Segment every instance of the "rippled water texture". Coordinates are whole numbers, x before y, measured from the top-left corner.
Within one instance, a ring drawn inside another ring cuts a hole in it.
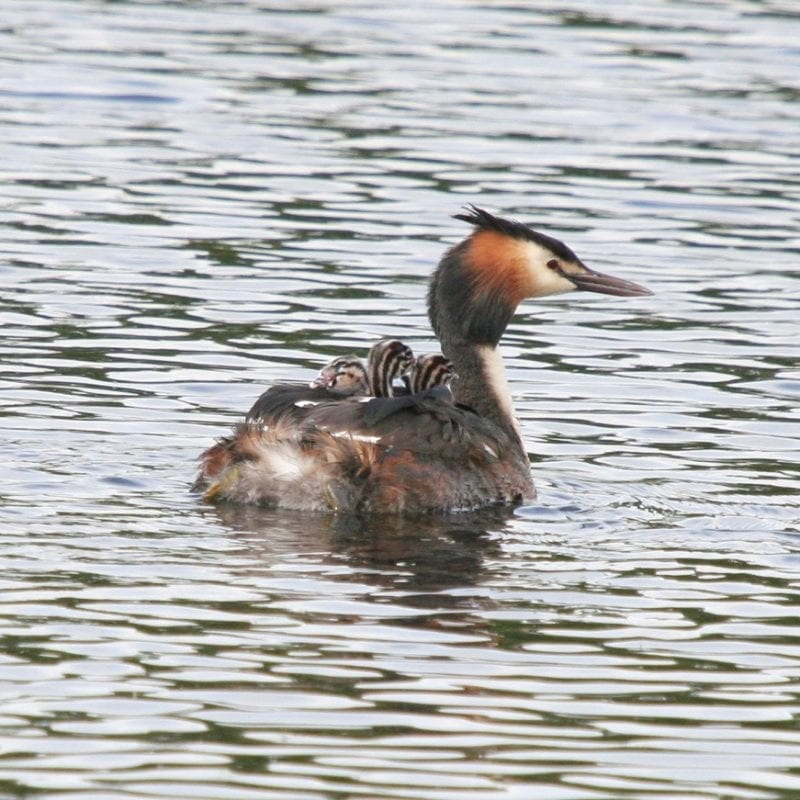
[[[178,797],[218,800],[651,800],[790,800],[800,797],[798,574],[800,569],[800,314],[800,9],[789,0],[507,2],[99,2],[28,1],[4,5],[0,30],[0,158],[3,236],[0,356],[0,796],[79,800]],[[443,250],[468,232],[450,216],[472,201],[564,239],[590,266],[650,285],[653,298],[570,296],[526,304],[505,339],[508,373],[541,497],[535,506],[452,519],[359,521],[205,505],[188,491],[198,453],[237,420],[268,383],[310,376],[330,356],[362,349],[381,335],[400,335],[420,351],[434,347],[423,306],[427,277]]]

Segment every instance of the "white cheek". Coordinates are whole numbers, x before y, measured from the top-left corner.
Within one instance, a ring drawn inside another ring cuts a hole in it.
[[[526,242],[526,257],[528,271],[532,289],[531,296],[543,296],[568,292],[576,289],[574,284],[554,270],[547,266],[548,261],[553,260],[553,253],[534,242]]]
[[[536,283],[537,294],[541,296],[564,293],[576,290],[576,287],[573,283],[549,268],[545,266],[543,271],[539,273]]]

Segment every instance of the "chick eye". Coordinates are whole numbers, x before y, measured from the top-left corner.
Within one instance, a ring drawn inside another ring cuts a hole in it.
[[[555,271],[560,271],[560,266],[559,262],[555,259],[551,260],[547,262],[547,267]]]

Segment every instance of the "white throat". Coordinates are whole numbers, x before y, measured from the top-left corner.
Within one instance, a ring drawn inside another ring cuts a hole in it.
[[[521,441],[521,431],[514,410],[502,356],[498,348],[484,345],[477,348],[477,355],[483,367],[483,371],[487,382],[487,390],[492,393],[503,413],[512,423]]]

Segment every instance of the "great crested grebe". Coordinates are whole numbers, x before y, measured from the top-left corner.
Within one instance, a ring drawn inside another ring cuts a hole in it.
[[[341,397],[322,389],[306,389],[319,395],[295,399],[297,387],[276,386],[261,396],[242,424],[202,455],[196,486],[207,498],[301,510],[379,513],[419,513],[473,509],[496,503],[517,503],[536,497],[528,458],[514,414],[498,342],[522,299],[581,290],[621,296],[640,296],[652,293],[642,285],[589,270],[566,244],[515,221],[506,220],[473,206],[455,217],[475,226],[471,234],[444,254],[432,277],[428,295],[429,316],[445,357],[451,361],[456,374],[451,383],[455,403],[431,389],[403,397],[387,398]],[[259,407],[259,402],[270,393],[272,401]]]
[[[360,358],[354,355],[349,355],[336,357],[323,367],[315,378],[309,385],[313,388],[323,387],[342,396],[361,396],[390,397],[394,395],[393,381],[397,378],[404,377],[412,368],[414,364],[413,350],[401,341],[390,339],[382,339],[370,349],[366,367]]]
[[[354,355],[338,356],[332,360],[321,369],[318,374],[309,384],[310,388],[324,388],[340,396],[366,396],[371,395],[368,372],[362,360]]]
[[[440,353],[428,353],[416,357],[407,375],[402,377],[409,394],[416,394],[435,387],[448,387],[455,374],[452,362]]]
[[[394,339],[383,339],[372,346],[368,355],[367,364],[371,394],[376,397],[392,397],[394,393],[393,381],[403,376],[411,369],[414,362],[414,357],[412,349],[401,341]]]

